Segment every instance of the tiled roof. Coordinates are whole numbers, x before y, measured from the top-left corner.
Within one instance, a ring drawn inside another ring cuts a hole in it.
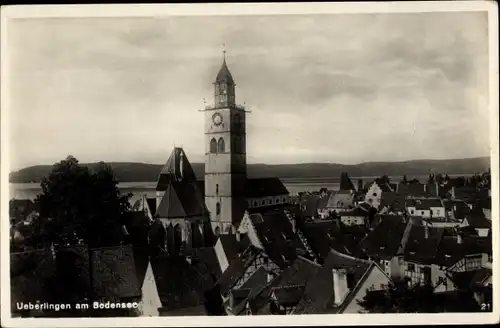
[[[425,185],[420,183],[411,183],[405,184],[401,183],[398,186],[398,188],[397,192],[403,194],[407,196],[412,196],[417,197],[422,196],[426,196],[427,194],[425,190]]]
[[[52,298],[54,295],[54,280],[56,277],[54,258],[50,249],[44,249],[30,252],[11,253],[10,258],[10,263],[11,279],[10,283],[11,289],[11,296],[12,312],[17,312],[16,302],[20,302],[28,303],[37,300],[41,302],[59,301]]]
[[[380,207],[381,208],[386,207],[390,208],[394,211],[399,212],[403,212],[405,209],[405,195],[400,193],[394,192],[383,192],[381,196]]]
[[[456,263],[463,258],[468,255],[472,255],[481,254],[483,251],[483,247],[476,239],[472,238],[462,237],[461,243],[458,243],[458,240],[456,236],[443,236],[443,237],[435,255],[433,263],[439,265],[447,267],[452,265]]]
[[[305,201],[303,206],[305,207],[302,211],[302,215],[306,217],[316,217],[318,214],[318,210],[319,196],[315,195],[310,195],[306,196]]]
[[[229,262],[238,257],[238,255],[246,249],[249,245],[248,238],[245,233],[244,235],[240,235],[240,241],[236,240],[236,235],[221,235],[218,237],[224,251]]]
[[[440,199],[438,198],[424,198],[422,199],[416,199],[415,202],[415,206],[417,210],[428,210],[432,207],[443,207],[443,205]]]
[[[396,254],[399,248],[406,226],[406,224],[402,216],[381,216],[381,222],[361,241],[360,246],[368,256],[375,259],[386,260],[392,259]]]
[[[364,229],[356,229],[354,228],[341,230],[335,221],[331,220],[332,221],[307,222],[302,226],[301,230],[315,254],[323,261],[333,248],[341,253],[361,256],[359,245],[360,241],[365,237],[365,233]]]
[[[348,208],[349,206],[353,206],[353,205],[355,194],[353,193],[349,190],[350,191],[340,191],[334,194],[332,194],[328,200],[327,207],[330,208]]]
[[[257,287],[266,285],[267,283],[267,273],[264,267],[260,266],[248,279],[240,288],[241,289],[246,289],[251,290]]]
[[[293,228],[283,209],[275,209],[266,212],[250,215],[250,219],[256,231],[258,237],[263,246],[266,253],[275,264],[282,268],[286,267],[292,263],[296,258],[299,250],[305,253],[306,251],[304,246],[297,236],[293,231]]]
[[[175,146],[169,158],[164,166],[161,171],[158,178],[156,190],[161,191],[165,191],[167,188],[170,182],[177,182],[181,181],[188,182],[196,182],[196,176],[192,167],[183,149]]]
[[[242,256],[239,257],[230,262],[228,267],[219,278],[216,283],[219,287],[221,294],[226,294],[237,282],[243,275],[247,269],[252,263],[255,258],[261,253],[261,250],[257,249],[253,246],[249,246]]]
[[[93,284],[95,296],[105,298],[110,300],[131,297],[137,297],[141,295],[140,285],[136,275],[134,257],[133,251],[131,246],[120,246],[97,249],[93,249]]]
[[[161,218],[176,218],[197,217],[206,215],[207,211],[203,197],[197,187],[197,182],[170,182],[167,187],[164,195],[157,209],[155,216]]]
[[[151,263],[158,291],[162,305],[167,310],[172,310],[192,307],[204,304],[205,300],[205,293],[211,286],[206,284],[207,277],[201,276],[194,267],[182,258],[159,258],[151,260]]]
[[[210,271],[215,280],[220,278],[222,273],[214,247],[204,247],[198,248],[191,249],[191,255],[193,263],[200,262],[204,263]]]
[[[488,268],[482,268],[479,270],[475,271],[475,272],[471,280],[470,281],[470,285],[479,285],[483,284],[485,280],[492,276],[492,270]]]
[[[321,267],[320,265],[313,262],[309,260],[299,256],[293,263],[293,264],[281,272],[279,276],[279,281],[274,288],[283,287],[295,286],[300,285],[305,285],[309,278],[315,275]]]
[[[412,225],[404,252],[404,259],[407,261],[419,263],[426,263],[431,264],[436,254],[444,232],[444,228],[436,228]],[[426,229],[428,229],[427,238],[426,237]]]
[[[250,198],[266,197],[267,196],[288,195],[289,193],[287,189],[283,184],[279,178],[254,178],[250,179],[247,179],[246,186],[246,196]]]
[[[320,314],[335,313],[338,309],[334,306],[335,297],[333,285],[333,280],[332,269],[345,269],[347,274],[349,292],[353,292],[363,276],[371,266],[371,262],[361,260],[346,256],[333,251],[327,257],[323,266],[315,276],[311,277],[306,285],[305,291],[302,298],[294,310],[293,314]]]
[[[353,209],[348,211],[343,211],[336,214],[339,216],[347,216],[364,217],[368,217],[369,215],[370,214],[363,209],[359,207],[357,207]]]
[[[303,296],[305,289],[305,285],[301,285],[299,286],[275,287],[272,291],[275,297],[278,304],[284,306],[293,306],[297,304]]]

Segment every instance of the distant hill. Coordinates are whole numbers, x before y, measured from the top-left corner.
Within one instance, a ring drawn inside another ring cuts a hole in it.
[[[341,172],[346,172],[352,177],[391,175],[392,176],[401,176],[405,174],[409,176],[427,175],[430,171],[449,174],[469,174],[487,171],[490,167],[490,157],[480,157],[478,158],[439,160],[415,160],[400,162],[369,162],[353,165],[346,165],[330,163],[286,164],[275,165],[257,164],[248,164],[248,177],[274,177],[295,179],[339,177]],[[151,182],[156,180],[163,165],[136,163],[112,162],[110,164],[120,182]],[[19,170],[11,173],[9,179],[11,183],[19,183],[38,182],[51,171],[52,165],[38,165]],[[204,174],[204,163],[192,163],[193,169],[198,177],[202,178]],[[98,163],[84,164],[91,168]]]

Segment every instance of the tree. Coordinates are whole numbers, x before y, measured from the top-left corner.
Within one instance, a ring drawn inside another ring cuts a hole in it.
[[[121,230],[124,214],[130,211],[130,205],[129,200],[132,194],[122,195],[117,187],[118,183],[110,167],[102,162],[92,172],[86,167],[79,165],[78,160],[72,156],[68,156],[65,160],[55,164],[50,174],[41,181],[42,193],[37,196],[36,201],[40,210],[40,216],[36,226],[36,235],[34,239],[37,243],[44,242],[53,242],[57,244],[69,244],[82,241],[94,247],[117,245],[124,239]]]
[[[433,287],[429,284],[410,286],[407,278],[399,281],[391,281],[385,289],[381,290],[369,290],[363,299],[357,302],[366,311],[370,313],[429,313],[452,312],[475,312],[479,311],[478,306],[473,297],[472,293],[468,291],[457,291],[449,293],[434,293]]]

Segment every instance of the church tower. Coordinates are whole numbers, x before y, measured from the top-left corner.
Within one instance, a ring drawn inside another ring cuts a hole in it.
[[[245,196],[246,172],[246,143],[245,120],[245,109],[241,106],[236,105],[235,98],[235,84],[227,65],[224,51],[223,62],[214,83],[214,105],[206,106],[204,111],[205,115],[205,203],[210,214],[211,224],[215,234],[228,234],[233,232],[243,217],[247,205]]]

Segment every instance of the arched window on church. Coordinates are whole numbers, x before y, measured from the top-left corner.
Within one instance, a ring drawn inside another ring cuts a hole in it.
[[[219,192],[219,186],[220,185],[216,184],[216,194],[220,193]]]
[[[225,142],[223,138],[220,138],[218,142],[217,152],[218,151],[220,153],[224,153],[225,151]]]
[[[216,142],[215,138],[212,138],[211,142],[210,143],[210,153],[217,153],[217,140]]]
[[[221,211],[221,207],[220,203],[216,203],[216,215],[220,215]]]

